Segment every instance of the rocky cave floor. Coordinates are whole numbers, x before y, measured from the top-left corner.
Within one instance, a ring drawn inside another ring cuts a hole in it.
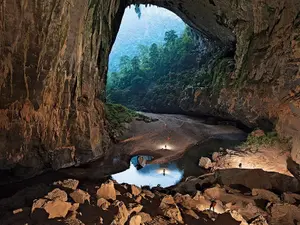
[[[277,173],[264,171],[260,169],[224,169],[198,177],[190,177],[173,187],[167,188],[156,187],[151,189],[147,187],[139,187],[127,184],[119,184],[111,179],[103,183],[87,181],[81,181],[69,179],[55,182],[50,185],[36,185],[17,192],[14,196],[0,200],[0,225],[51,224],[111,224],[120,225],[127,224],[131,225],[142,224],[148,225],[181,224],[213,224],[228,225],[239,224],[244,225],[248,224],[255,225],[278,224],[285,225],[300,224],[300,209],[298,205],[300,201],[300,184],[298,180],[292,177]],[[210,208],[215,200],[214,209]]]
[[[197,177],[188,177],[177,185],[167,188],[157,187],[151,188],[147,186],[139,187],[128,184],[119,184],[115,181],[110,179],[105,180],[95,179],[91,180],[81,179],[63,179],[53,182],[34,183],[16,193],[12,192],[13,196],[0,199],[0,225],[67,224],[71,225],[82,224],[147,225],[182,224],[195,224],[244,225],[248,224],[253,225],[300,225],[300,182],[288,171],[286,162],[289,155],[288,151],[283,151],[280,146],[264,147],[255,148],[240,147],[231,149],[220,148],[220,152],[214,152],[210,158],[204,157],[198,165],[207,169],[207,174]],[[164,162],[167,156],[159,158]],[[162,136],[159,132],[156,136],[160,138]],[[148,133],[148,129],[142,132]],[[215,201],[215,207],[211,207]],[[142,139],[146,136],[141,134]],[[200,122],[198,126],[203,126]],[[163,124],[158,124],[161,128]]]

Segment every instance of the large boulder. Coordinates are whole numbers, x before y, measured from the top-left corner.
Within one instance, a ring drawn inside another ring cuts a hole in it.
[[[300,210],[297,206],[288,204],[274,204],[271,209],[271,213],[270,224],[290,225],[293,224],[294,224],[295,221],[300,221]]]
[[[218,183],[229,186],[233,184],[237,184],[245,186],[251,189],[255,188],[258,189],[264,189],[269,190],[273,189],[278,190],[282,192],[296,192],[300,191],[300,184],[298,180],[292,177],[286,175],[273,172],[267,172],[260,169],[239,169],[236,168],[232,169],[217,170],[214,175]],[[259,177],[261,179],[256,179]]]
[[[226,205],[228,209],[232,211],[236,211],[247,221],[252,220],[257,217],[261,215],[266,216],[267,216],[267,213],[262,210],[252,203],[246,204],[242,202],[237,202],[239,203],[232,204],[228,204]]]
[[[277,195],[270,191],[262,189],[252,189],[252,195],[256,197],[254,198],[260,199],[264,199],[274,203],[278,203],[280,202],[280,198]]]
[[[101,186],[97,191],[97,198],[103,198],[107,200],[112,199],[112,200],[116,200],[116,191],[114,186],[114,182],[111,180],[109,180],[109,181],[101,185]]]
[[[287,203],[292,204],[297,203],[295,202],[300,201],[300,195],[295,193],[283,193],[282,195],[283,201]]]
[[[210,188],[205,190],[204,195],[207,199],[212,199],[219,200],[225,203],[237,203],[241,202],[245,204],[253,203],[251,204],[255,205],[254,199],[250,197],[245,196],[240,194],[228,194],[224,188],[216,187],[212,188]]]

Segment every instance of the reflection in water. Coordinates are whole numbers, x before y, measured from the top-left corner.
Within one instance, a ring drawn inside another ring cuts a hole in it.
[[[133,157],[130,163],[130,168],[123,172],[113,175],[112,174],[112,178],[116,180],[120,183],[125,183],[134,184],[138,186],[148,185],[152,187],[159,185],[162,187],[167,187],[175,184],[180,181],[183,175],[183,171],[178,168],[175,163],[171,163],[162,165],[154,164],[148,164],[143,168],[137,169],[137,157]]]
[[[182,180],[180,179],[186,178],[190,176],[198,176],[202,175],[207,172],[207,171],[199,167],[199,160],[202,156],[207,157],[211,157],[211,154],[216,151],[219,151],[220,147],[226,148],[230,148],[240,144],[244,139],[244,137],[234,136],[224,137],[225,139],[216,138],[210,139],[205,142],[198,145],[197,144],[188,149],[182,157],[174,162],[160,165],[156,164],[148,164],[144,167],[139,165],[137,156],[132,158],[130,164],[130,168],[123,172],[111,176],[119,183],[125,183],[134,184],[138,186],[147,185],[151,187],[159,185],[162,187],[168,187],[176,184]],[[152,159],[152,157],[148,156],[143,156],[146,162]]]

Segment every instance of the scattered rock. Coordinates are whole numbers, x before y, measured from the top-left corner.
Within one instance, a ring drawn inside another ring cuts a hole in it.
[[[65,220],[65,224],[68,225],[86,225],[80,221],[80,220],[76,218],[70,218],[72,217],[68,218]]]
[[[217,219],[218,215],[218,214],[213,211],[209,210],[205,210],[207,211],[203,211],[203,214],[205,214],[213,221],[215,221]]]
[[[181,215],[181,213],[179,209],[175,203],[175,202],[172,196],[168,195],[162,199],[160,206],[161,212],[162,210],[163,215],[171,219],[172,220],[177,221],[175,222],[183,223],[183,219]]]
[[[174,198],[172,196],[168,195],[166,195],[161,201],[161,203],[170,204],[175,204]]]
[[[132,194],[134,195],[132,196],[137,196],[141,193],[141,189],[134,185],[130,185],[130,189]]]
[[[215,163],[216,162],[219,160],[221,154],[218,152],[214,152],[212,155],[212,159]]]
[[[142,199],[142,196],[138,195],[140,196],[137,196],[135,200],[137,203],[141,203]]]
[[[234,189],[225,185],[224,186],[225,190],[229,193],[232,194],[239,194],[242,192],[240,190],[236,189]]]
[[[140,215],[136,215],[132,217],[129,222],[129,225],[141,225],[142,221],[142,217]]]
[[[154,198],[155,196],[155,194],[148,190],[144,189],[142,190],[142,194],[145,194],[143,195],[149,198]]]
[[[199,216],[191,209],[186,209],[185,208],[184,213],[196,219],[199,219]]]
[[[274,203],[278,203],[280,202],[280,198],[277,195],[270,191],[262,189],[252,189],[252,195],[256,197],[258,199],[264,199]]]
[[[44,206],[45,211],[49,214],[49,219],[62,217],[65,218],[69,210],[72,206],[71,203],[65,202],[58,200],[54,200],[56,201],[51,201],[47,202]]]
[[[130,216],[133,212],[138,213],[143,209],[143,206],[139,204],[135,203],[129,203],[128,206],[128,211]]]
[[[174,200],[176,204],[179,204],[183,206],[184,208],[189,209],[193,209],[197,208],[197,205],[201,203],[200,202],[194,199],[192,199],[190,195],[182,195],[178,193],[174,196]]]
[[[261,216],[259,216],[253,221],[252,221],[250,225],[268,225],[267,221],[266,220],[263,216],[259,215]]]
[[[67,201],[68,197],[67,198],[67,193],[58,188],[55,189],[47,194],[45,197],[46,199],[51,200],[59,200],[64,202]]]
[[[67,180],[55,182],[53,184],[60,187],[69,189],[76,190],[79,184],[79,181],[77,180],[71,179],[67,179]]]
[[[240,222],[242,223],[239,225],[245,225],[249,224],[247,222],[240,213],[234,210],[231,210],[230,213],[232,218],[237,221]]]
[[[133,195],[131,193],[127,192],[123,195],[128,198],[133,198]]]
[[[151,216],[147,213],[143,212],[140,212],[136,215],[140,215],[142,220],[141,222],[143,223],[147,223],[151,221],[152,221],[152,220]]]
[[[205,157],[201,157],[199,161],[199,166],[203,168],[208,169],[212,167],[213,166],[211,160],[209,158]]]
[[[76,190],[70,194],[70,197],[77,203],[83,204],[87,201],[89,204],[90,202],[90,195],[86,192],[82,190],[78,189]]]
[[[300,201],[300,196],[299,194],[291,193],[283,193],[282,195],[283,201],[287,203],[294,204],[298,201]]]
[[[73,212],[77,211],[80,205],[79,203],[74,203],[70,209],[69,211]]]
[[[245,204],[253,203],[251,204],[255,205],[255,203],[253,199],[249,197],[241,195],[235,194],[228,194],[224,188],[214,187],[215,188],[210,188],[205,190],[204,195],[207,199],[212,199],[219,200],[226,203],[233,202],[231,203],[236,203],[241,202]]]
[[[107,200],[109,199],[116,200],[116,191],[114,186],[114,182],[111,180],[110,180],[106,183],[102,184],[100,188],[97,191],[97,198],[103,198]]]
[[[300,210],[297,206],[288,204],[274,204],[271,209],[271,213],[270,224],[274,224],[287,225],[294,224],[294,221],[300,221]]]
[[[113,204],[117,211],[117,213],[114,217],[114,219],[111,225],[124,225],[128,219],[129,214],[127,209],[124,203],[121,201],[116,200]]]
[[[103,210],[107,210],[109,208],[110,204],[106,199],[102,198],[101,198],[97,200],[97,206],[103,209]]]
[[[57,199],[53,201],[49,201],[46,199],[39,199],[33,203],[32,210],[31,210],[33,214],[37,209],[44,209],[49,215],[48,214],[48,219],[58,218],[62,217],[65,218],[68,212],[71,208],[72,207],[71,203],[65,202],[58,199]]]
[[[247,204],[246,207],[243,203],[236,207],[234,205],[233,208],[234,208],[242,215],[245,220],[251,220],[255,218],[260,215],[264,215],[266,213],[259,208],[253,204],[251,203]]]

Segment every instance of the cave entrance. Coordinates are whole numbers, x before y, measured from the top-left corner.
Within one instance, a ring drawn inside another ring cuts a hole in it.
[[[118,35],[110,55],[106,94],[108,103],[116,103],[124,105],[129,108],[134,110],[161,113],[177,113],[181,112],[179,103],[181,95],[187,86],[195,82],[193,79],[199,66],[199,57],[204,51],[204,42],[195,31],[183,22],[182,19],[172,12],[164,8],[153,6],[148,7],[144,5],[137,6],[133,6],[127,8],[124,15]]]

